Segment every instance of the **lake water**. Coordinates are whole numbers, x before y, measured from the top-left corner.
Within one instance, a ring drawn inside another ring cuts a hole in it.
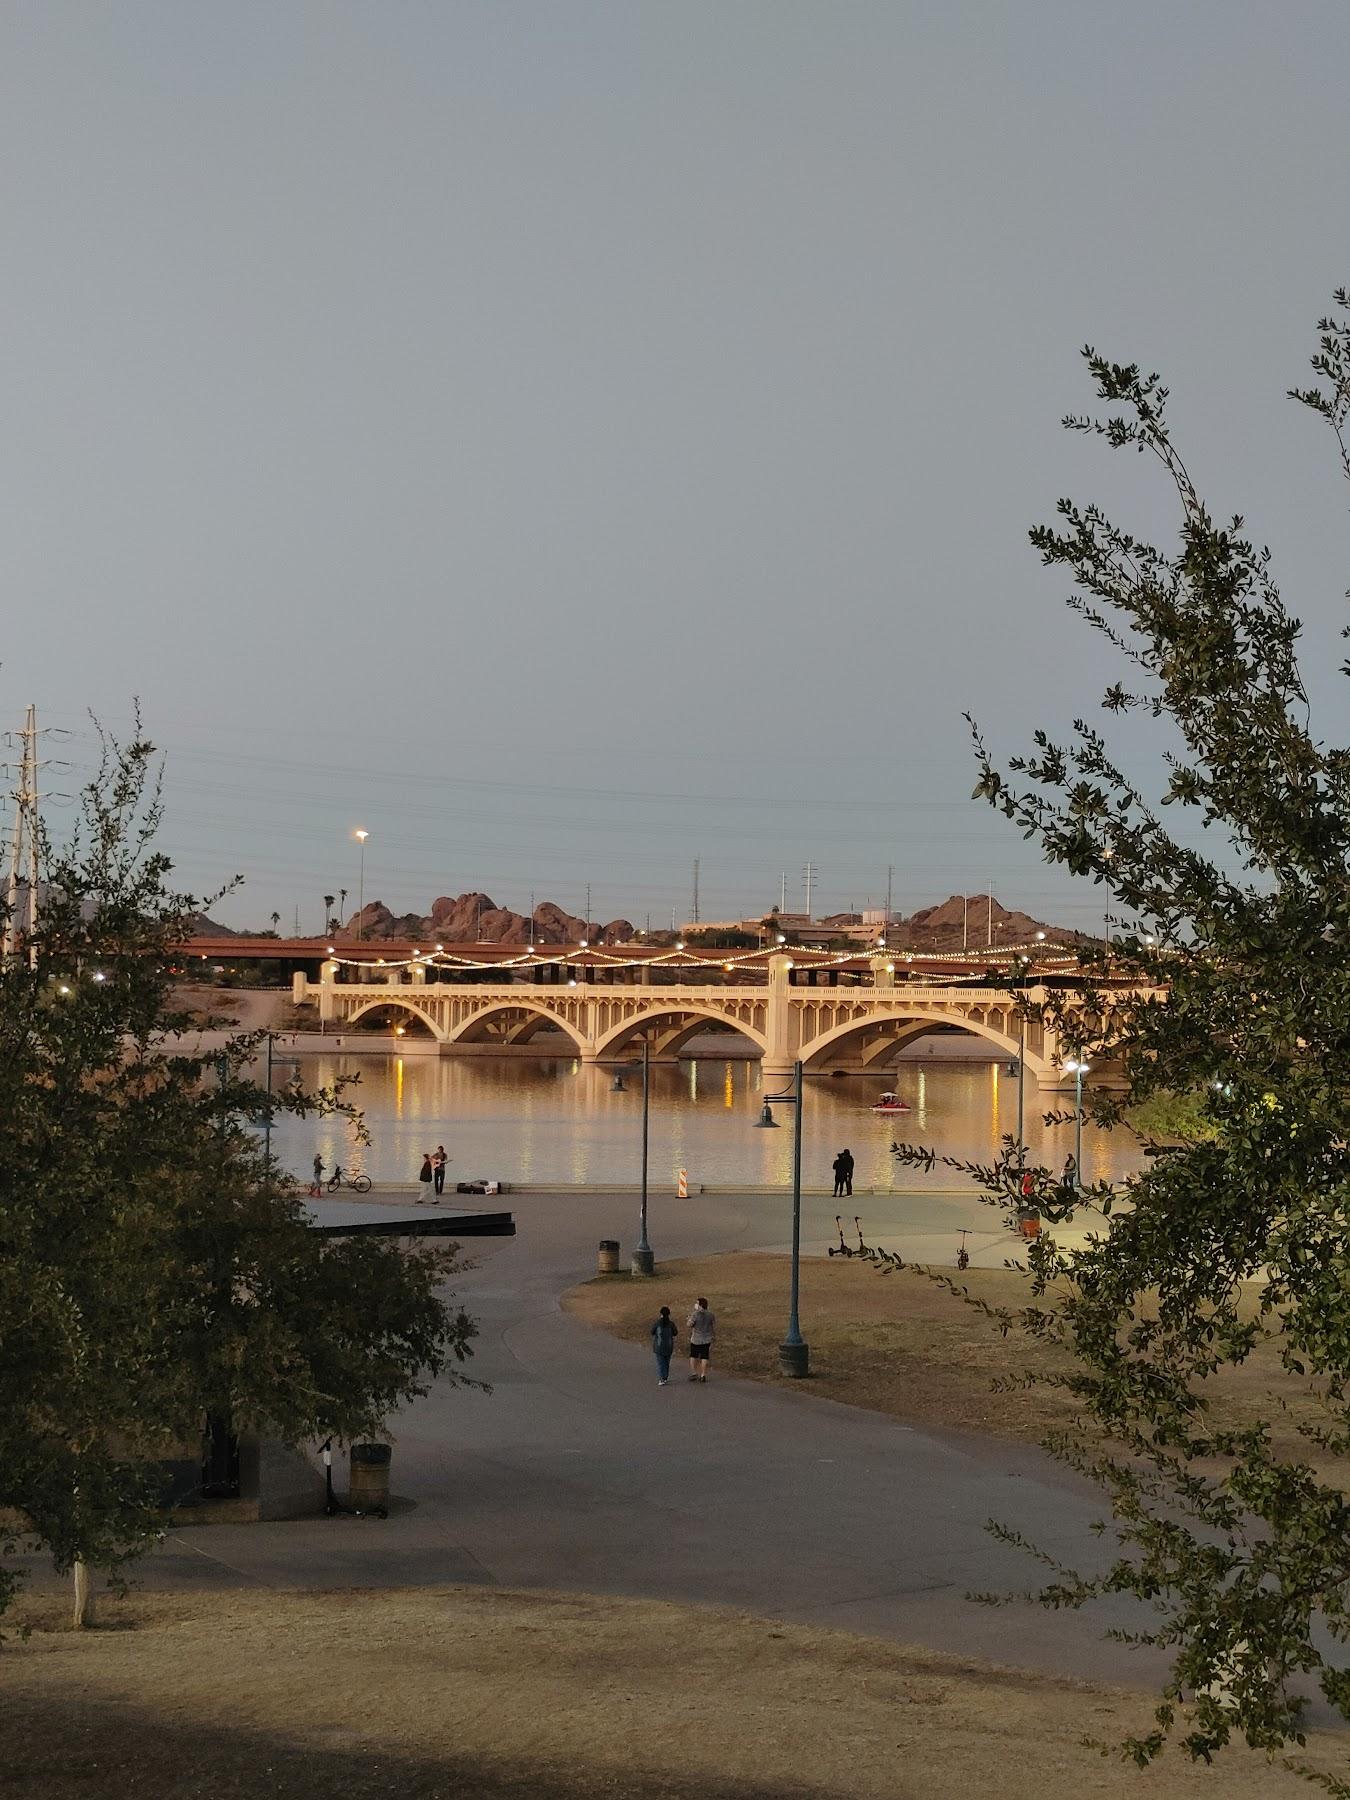
[[[637,1183],[641,1175],[641,1075],[626,1075],[627,1091],[613,1092],[614,1071],[568,1059],[318,1054],[296,1058],[305,1086],[330,1085],[339,1074],[360,1076],[349,1095],[362,1109],[373,1142],[363,1147],[345,1120],[278,1118],[273,1149],[292,1172],[306,1176],[317,1151],[330,1171],[334,1164],[368,1173],[376,1183],[416,1180],[422,1154],[443,1142],[451,1160],[446,1182],[484,1177],[533,1186]],[[1002,1134],[1016,1132],[1017,1082],[999,1062],[912,1062],[881,1078],[807,1079],[804,1111],[803,1182],[807,1187],[832,1184],[831,1162],[841,1147],[853,1150],[857,1187],[916,1187],[931,1179],[950,1185],[960,1177],[939,1171],[933,1178],[895,1167],[889,1146],[896,1137],[957,1156],[992,1161]],[[694,1186],[774,1187],[791,1182],[792,1108],[777,1108],[780,1130],[755,1129],[763,1095],[758,1061],[701,1058],[651,1067],[650,1180],[653,1192],[672,1191],[680,1167]],[[1029,1160],[1058,1167],[1073,1148],[1073,1124],[1046,1128],[1041,1115],[1066,1103],[1065,1096],[1042,1094],[1028,1081],[1024,1106]],[[1126,1133],[1102,1133],[1084,1125],[1084,1178],[1116,1178],[1139,1164],[1138,1150]],[[873,1115],[868,1106],[892,1082],[913,1107],[908,1116]],[[273,1077],[278,1086],[292,1071],[282,1062]]]

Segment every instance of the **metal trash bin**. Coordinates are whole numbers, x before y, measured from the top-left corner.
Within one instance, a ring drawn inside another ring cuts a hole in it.
[[[618,1273],[620,1245],[618,1240],[601,1240],[598,1249],[597,1269],[599,1274]]]
[[[387,1513],[389,1507],[391,1448],[388,1444],[368,1443],[353,1443],[350,1448],[350,1506],[357,1511]]]

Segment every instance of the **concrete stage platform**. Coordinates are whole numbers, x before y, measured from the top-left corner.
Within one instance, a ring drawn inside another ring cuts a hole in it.
[[[436,1205],[402,1204],[385,1200],[353,1201],[335,1198],[304,1200],[314,1230],[322,1235],[339,1236],[373,1235],[403,1237],[512,1237],[516,1233],[515,1219],[510,1212],[481,1212]]]

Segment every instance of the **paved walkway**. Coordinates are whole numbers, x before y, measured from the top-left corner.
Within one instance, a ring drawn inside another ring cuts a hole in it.
[[[1025,1586],[1035,1569],[993,1541],[983,1527],[991,1515],[1030,1532],[1045,1547],[1087,1560],[1101,1553],[1088,1528],[1101,1511],[1097,1499],[1036,1452],[1013,1444],[922,1432],[809,1394],[711,1377],[705,1388],[679,1379],[659,1390],[648,1349],[616,1341],[560,1312],[557,1295],[592,1272],[599,1238],[634,1242],[636,1202],[631,1196],[511,1196],[520,1235],[474,1247],[480,1263],[460,1287],[483,1332],[473,1370],[494,1385],[491,1396],[439,1387],[396,1423],[394,1491],[416,1503],[385,1521],[345,1519],[176,1529],[141,1571],[148,1585],[320,1587],[474,1582],[630,1594],[732,1606],[1060,1672],[1141,1680],[1145,1662],[1101,1637],[1107,1614],[1050,1615],[1037,1608],[976,1606],[966,1591]],[[782,1248],[789,1220],[783,1195],[655,1200],[652,1241],[667,1258],[741,1247]],[[973,1200],[933,1195],[868,1199],[868,1240],[932,1256],[968,1221],[983,1227],[988,1261],[1006,1254],[1007,1241]],[[805,1244],[820,1255],[833,1231],[833,1202],[805,1202]],[[681,1310],[693,1299],[656,1279],[651,1300]]]

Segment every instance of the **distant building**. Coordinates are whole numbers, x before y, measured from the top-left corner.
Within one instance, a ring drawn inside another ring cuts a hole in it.
[[[682,937],[689,940],[737,934],[771,946],[780,934],[786,943],[804,946],[823,946],[841,942],[866,946],[875,944],[886,935],[886,915],[883,908],[864,913],[840,915],[830,919],[815,920],[803,913],[782,913],[775,911],[756,917],[730,921],[689,921],[680,928]]]

